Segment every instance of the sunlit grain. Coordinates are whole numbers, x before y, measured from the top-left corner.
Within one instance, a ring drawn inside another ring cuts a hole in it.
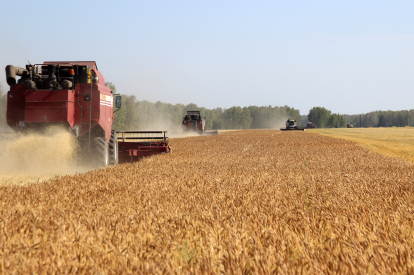
[[[62,176],[45,183],[17,186],[0,187],[0,273],[74,273],[85,274],[155,273],[184,274],[188,273],[227,274],[265,274],[269,273],[292,274],[371,274],[414,274],[413,193],[414,164],[374,153],[351,142],[306,132],[284,132],[264,130],[228,132],[218,136],[206,136],[171,139],[174,150],[173,154],[153,156],[137,163],[120,165],[73,176]]]

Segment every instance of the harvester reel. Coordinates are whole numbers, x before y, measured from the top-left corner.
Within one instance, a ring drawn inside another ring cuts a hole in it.
[[[94,139],[94,143],[96,152],[96,159],[99,165],[105,167],[109,165],[109,158],[108,145],[106,139],[103,137],[98,137]]]
[[[111,137],[109,143],[109,163],[112,165],[117,165],[118,163],[119,156],[118,155],[118,144],[117,135],[116,131],[112,130],[111,133]]]

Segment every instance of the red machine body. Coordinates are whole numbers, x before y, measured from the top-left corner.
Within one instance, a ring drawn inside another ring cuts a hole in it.
[[[75,66],[85,68],[90,70],[88,77],[84,83],[73,81],[72,87],[67,89],[57,89],[38,87],[36,90],[28,88],[23,81],[11,87],[8,93],[7,110],[7,122],[10,127],[17,131],[23,131],[29,129],[41,129],[52,124],[59,124],[69,126],[71,130],[78,131],[77,135],[82,136],[91,131],[96,135],[103,133],[108,142],[110,138],[113,119],[113,96],[109,88],[105,86],[105,79],[98,70],[95,61],[79,62],[65,62],[45,62],[38,66],[42,69],[48,65],[53,65],[59,68],[71,69]],[[95,75],[96,84],[90,78]],[[85,100],[85,96],[89,96],[89,101]]]
[[[78,139],[81,151],[87,153],[101,165],[117,164],[119,162],[127,162],[137,160],[143,157],[170,151],[165,131],[161,140],[155,132],[146,132],[145,141],[139,137],[132,139],[125,136],[123,132],[112,131],[114,98],[110,88],[105,86],[105,80],[94,61],[62,61],[60,62],[44,62],[43,64],[27,65],[25,69],[10,65],[6,66],[6,78],[11,90],[7,94],[7,123],[13,129],[20,132],[29,131],[41,131],[51,125],[62,125],[72,132]],[[119,109],[121,105],[121,96],[116,96],[116,105]],[[20,80],[16,81],[16,75],[21,76]],[[118,133],[123,139],[119,143]]]

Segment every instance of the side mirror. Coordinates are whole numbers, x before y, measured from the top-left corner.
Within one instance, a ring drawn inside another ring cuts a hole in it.
[[[120,107],[121,109],[122,97],[120,96],[116,96],[115,105],[115,107],[119,109]]]

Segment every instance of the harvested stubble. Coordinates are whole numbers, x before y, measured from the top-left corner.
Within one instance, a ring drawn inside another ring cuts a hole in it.
[[[172,140],[175,152],[171,155],[158,155],[134,164],[121,165],[77,175],[56,178],[47,183],[0,188],[1,215],[0,226],[1,273],[145,273],[273,273],[292,274],[301,272],[309,274],[331,274],[338,273],[365,274],[414,273],[413,192],[414,164],[376,154],[347,141],[305,132],[282,132],[269,130],[231,132],[218,136],[193,137]]]
[[[384,128],[380,127],[381,128],[328,128],[311,130],[312,132],[337,138],[342,138],[347,140],[356,142],[361,146],[377,153],[393,157],[401,158],[407,161],[414,163],[414,127],[388,127]]]

